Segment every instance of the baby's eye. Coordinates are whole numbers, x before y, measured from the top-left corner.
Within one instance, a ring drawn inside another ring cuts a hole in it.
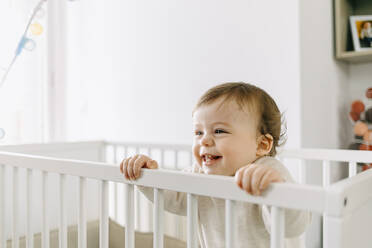
[[[215,132],[216,134],[227,133],[225,130],[221,129],[216,129]]]
[[[202,135],[204,134],[200,131],[195,131],[195,135],[198,136]]]

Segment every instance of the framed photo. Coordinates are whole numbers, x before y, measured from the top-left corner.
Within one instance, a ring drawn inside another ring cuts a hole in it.
[[[372,15],[363,15],[361,16],[350,16],[350,22],[354,47],[355,51],[372,50]]]

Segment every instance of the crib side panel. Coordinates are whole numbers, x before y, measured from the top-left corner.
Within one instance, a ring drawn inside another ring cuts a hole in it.
[[[361,207],[349,215],[342,218],[326,217],[325,227],[324,232],[324,246],[322,247],[331,248],[335,247],[344,248],[356,247],[359,248],[370,248],[372,243],[372,236],[371,232],[372,228],[372,198]]]
[[[105,145],[101,142],[81,142],[79,143],[72,143],[25,145],[15,146],[1,146],[0,150],[34,155],[81,160],[96,161],[102,161],[102,151]],[[59,222],[59,175],[53,173],[49,173],[48,178],[47,198],[48,200],[47,205],[48,225],[51,229],[58,228]],[[66,208],[66,220],[68,225],[77,224],[78,198],[78,178],[67,175],[66,180],[65,196]],[[41,231],[41,193],[42,189],[41,182],[41,171],[33,170],[33,181],[32,192],[33,196],[32,203],[32,214],[31,218],[32,226],[32,232],[37,233]],[[87,200],[86,204],[87,208],[87,220],[97,220],[99,216],[99,183],[97,180],[87,179]],[[25,233],[25,223],[26,211],[24,207],[26,202],[26,173],[25,169],[20,169],[18,182],[19,196],[18,200],[19,206],[19,216],[18,220],[19,234],[22,235]],[[5,225],[6,229],[5,231],[7,238],[10,238],[11,232],[11,220],[10,216],[13,210],[11,206],[12,192],[11,188],[12,182],[12,171],[10,166],[7,165],[5,187],[6,192],[5,199]]]

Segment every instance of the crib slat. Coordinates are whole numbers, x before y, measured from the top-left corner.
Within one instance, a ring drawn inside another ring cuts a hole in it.
[[[117,222],[118,218],[118,196],[117,198],[118,187],[117,183],[113,182],[114,191],[113,194],[114,194],[113,199],[114,214],[114,218]],[[113,145],[113,161],[116,165],[117,163],[117,146],[115,145]]]
[[[135,185],[134,190],[134,194],[135,210],[135,214],[134,212],[135,220],[135,229],[138,230],[140,229],[140,222],[141,224],[140,217],[140,195],[139,191]]]
[[[165,155],[164,157],[165,153],[164,149],[161,149],[161,156],[159,166],[159,168],[163,168],[164,166],[164,159]]]
[[[141,210],[140,203],[140,195],[139,191],[136,186],[134,190],[135,194],[135,198],[134,196],[135,204],[135,229],[141,229],[140,224],[141,226],[141,221],[140,208]],[[137,146],[135,148],[135,154],[139,154],[140,152],[140,148],[141,147]]]
[[[154,193],[154,240],[153,247],[156,248],[163,248],[164,242],[164,194],[163,190],[154,188]]]
[[[108,248],[109,241],[108,238],[108,188],[108,181],[103,180],[101,184],[101,197],[100,201],[101,203],[100,220],[100,244],[99,248]]]
[[[29,248],[33,248],[33,236],[31,223],[32,223],[31,219],[32,213],[32,198],[33,200],[32,191],[32,184],[33,186],[32,177],[32,171],[31,169],[27,169],[26,183],[27,191],[27,196],[26,205],[27,203],[26,210],[26,247]]]
[[[124,150],[124,158],[127,158],[128,156],[128,146],[126,145],[123,146]],[[125,200],[126,200],[125,196],[126,192],[125,186],[123,183],[123,193],[124,197],[122,198],[123,202],[123,206],[125,206]],[[123,216],[124,220],[123,219],[123,223],[125,223],[125,216]]]
[[[175,165],[175,169],[179,169],[179,167],[178,163],[179,165],[178,160],[178,151],[176,151],[178,150],[174,151],[174,157]]]
[[[304,159],[300,159],[299,164],[300,162],[299,169],[299,183],[304,184],[306,184],[306,179],[307,175],[306,170],[306,161]]]
[[[349,164],[349,177],[355,176],[357,173],[357,163],[354,161],[350,161]]]
[[[129,184],[125,184],[125,194],[126,192],[125,199],[125,247],[128,248],[134,248],[135,246],[134,231],[134,185]]]
[[[149,216],[147,226],[149,232],[153,232],[154,228],[154,217],[153,213],[154,209],[151,203],[145,199],[143,206],[144,207],[146,212],[147,212],[147,216]],[[153,155],[153,151],[151,147],[148,147],[148,155],[150,158],[154,158],[151,156]]]
[[[1,164],[0,165],[0,247],[6,247],[5,228],[5,165]]]
[[[330,184],[330,172],[331,168],[330,161],[328,160],[323,160],[323,164],[322,162],[323,168],[323,185],[324,187],[328,187]]]
[[[182,228],[181,218],[178,216],[177,215],[175,220],[176,224],[175,230],[176,234],[176,236],[179,240],[180,238],[181,240],[182,234],[181,226]],[[172,168],[178,170],[179,168],[178,152],[176,149],[174,152],[174,166],[176,167]]]
[[[14,248],[19,247],[19,243],[18,224],[18,214],[19,210],[18,203],[18,169],[17,167],[13,167],[13,191],[12,208],[13,212],[12,221],[12,228],[13,226],[12,235],[12,247]]]
[[[63,248],[67,248],[67,233],[66,216],[65,197],[65,186],[66,176],[60,173],[59,178],[60,183],[59,186],[59,202],[60,204],[59,209],[60,213],[59,218],[59,247]]]
[[[272,206],[271,211],[271,231],[270,248],[284,248],[284,243],[285,239],[284,238],[285,228],[284,209],[277,207]]]
[[[115,145],[113,145],[113,162],[116,163],[117,163],[117,146]]]
[[[128,147],[126,146],[124,146],[124,158],[127,158],[128,156]]]
[[[198,248],[197,225],[198,227],[198,209],[197,196],[188,193],[187,196],[187,248]]]
[[[235,202],[231,200],[225,200],[226,207],[225,210],[225,233],[226,237],[225,238],[226,246],[227,248],[231,248],[235,247],[234,238],[234,234],[235,228],[234,230],[235,223],[235,219],[234,212]]]
[[[86,217],[86,178],[82,177],[79,177],[79,186],[78,193],[79,191],[78,197],[79,201],[78,210],[78,247],[81,248],[86,248],[87,246],[87,238]]]
[[[47,172],[43,171],[42,174],[42,209],[41,207],[42,215],[42,235],[41,233],[42,239],[42,248],[49,248],[49,234],[48,219],[47,204],[48,200],[47,198],[48,180],[48,176]]]

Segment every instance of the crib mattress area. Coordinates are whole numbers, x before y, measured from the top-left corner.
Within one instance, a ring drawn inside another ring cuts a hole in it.
[[[125,228],[109,218],[109,248],[122,248],[125,243]],[[99,220],[87,222],[87,248],[99,248]],[[135,231],[135,248],[153,248],[153,232],[139,232]],[[186,242],[177,239],[169,236],[164,234],[164,248],[186,248],[187,246]],[[78,248],[78,240],[77,225],[73,225],[68,227],[68,248]],[[55,230],[50,231],[50,248],[59,248],[58,231],[56,228]],[[41,233],[34,234],[34,248],[41,248]],[[25,237],[21,237],[19,242],[20,244],[20,248],[26,248]],[[12,241],[8,239],[7,244],[7,248],[12,248]]]

